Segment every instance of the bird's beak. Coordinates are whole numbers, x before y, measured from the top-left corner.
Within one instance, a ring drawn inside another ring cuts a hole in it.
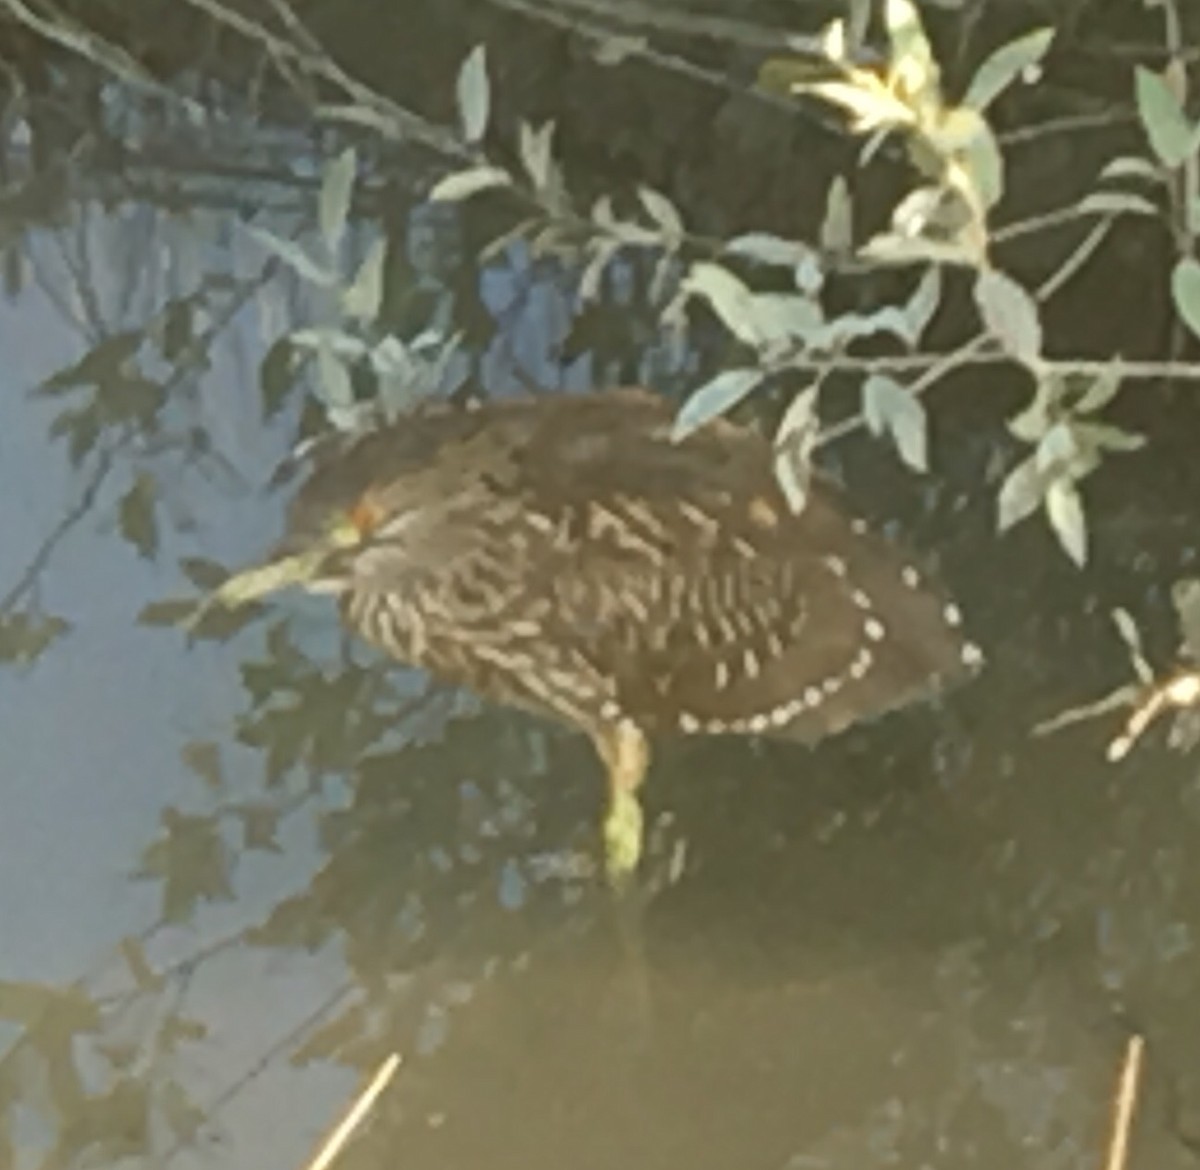
[[[209,600],[211,604],[234,608],[251,602],[290,586],[311,586],[319,579],[322,568],[333,554],[356,546],[362,541],[362,534],[352,523],[345,521],[332,526],[324,535],[298,551],[291,551],[290,542],[284,542],[266,562],[233,575],[218,587]]]

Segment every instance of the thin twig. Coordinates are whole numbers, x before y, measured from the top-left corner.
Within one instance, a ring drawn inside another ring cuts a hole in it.
[[[1129,1141],[1135,1107],[1137,1102],[1144,1049],[1144,1036],[1135,1034],[1129,1039],[1119,1081],[1114,1111],[1113,1129],[1104,1166],[1106,1170],[1127,1170]]]
[[[0,615],[10,613],[34,586],[59,544],[91,509],[114,464],[114,453],[110,448],[101,452],[92,474],[76,502],[62,517],[42,542],[14,584],[0,600]]]
[[[380,1066],[370,1082],[355,1100],[346,1114],[325,1140],[312,1160],[308,1164],[305,1170],[327,1170],[352,1136],[398,1069],[401,1062],[400,1056],[394,1052]]]
[[[351,76],[327,54],[315,55],[303,48],[277,36],[261,24],[212,0],[184,0],[188,5],[204,13],[216,22],[259,44],[273,55],[337,86],[356,102],[385,116],[399,134],[407,134],[414,140],[445,156],[462,161],[473,161],[473,154],[454,134],[390,100]]]

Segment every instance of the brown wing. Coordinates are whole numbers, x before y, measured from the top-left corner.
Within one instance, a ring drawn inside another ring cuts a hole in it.
[[[529,516],[555,534],[537,574],[554,601],[544,616],[549,640],[576,645],[597,678],[612,679],[610,715],[620,713],[649,728],[770,733],[810,740],[918,697],[962,675],[973,656],[942,593],[897,551],[850,519],[830,490],[819,485],[801,517],[790,515],[770,473],[768,445],[746,431],[705,432],[675,447],[644,428],[621,435],[574,437],[571,458],[530,463],[527,490],[546,510]]]

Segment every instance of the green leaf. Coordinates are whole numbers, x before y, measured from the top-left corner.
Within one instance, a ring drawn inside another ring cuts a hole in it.
[[[151,422],[165,403],[166,393],[162,383],[132,373],[117,378],[102,387],[97,403],[102,419],[108,424],[136,420],[144,425]]]
[[[1077,437],[1082,446],[1096,450],[1105,450],[1126,453],[1143,449],[1147,441],[1144,435],[1128,431],[1112,425],[1077,421],[1072,425]]]
[[[101,426],[98,411],[94,402],[82,408],[64,411],[55,418],[49,429],[49,433],[52,438],[67,437],[68,456],[73,466],[78,466],[87,455],[94,449],[99,438]]]
[[[677,442],[712,420],[724,414],[749,394],[764,378],[764,372],[756,368],[735,368],[723,371],[704,384],[691,395],[677,414],[672,433],[672,439]]]
[[[757,293],[751,295],[747,308],[747,322],[761,346],[808,339],[825,324],[820,304],[807,295],[786,293]]]
[[[188,741],[181,749],[181,758],[186,767],[202,780],[205,785],[211,792],[219,793],[225,786],[219,746],[211,741]]]
[[[229,570],[218,562],[202,557],[184,557],[179,560],[179,567],[190,582],[198,588],[207,591],[214,590],[224,583],[230,576]]]
[[[794,397],[779,424],[774,440],[774,468],[776,479],[793,513],[798,515],[806,505],[812,470],[812,452],[819,434],[820,422],[818,408],[819,384],[815,384]]]
[[[137,617],[138,624],[150,627],[160,627],[177,626],[195,613],[198,603],[194,600],[177,599],[149,603],[141,609]]]
[[[327,407],[337,410],[346,410],[354,407],[355,398],[351,376],[345,364],[329,343],[318,346],[319,391]]]
[[[1023,72],[1040,61],[1048,50],[1055,30],[1051,27],[1034,30],[1005,44],[986,58],[975,73],[963,98],[963,103],[982,111]]]
[[[53,394],[85,385],[101,385],[124,373],[128,361],[136,354],[144,339],[142,330],[130,330],[109,337],[100,342],[78,362],[55,373],[41,383],[35,392],[41,394]]]
[[[1012,434],[1023,441],[1031,444],[1039,442],[1051,425],[1051,408],[1056,404],[1060,391],[1060,385],[1057,380],[1047,377],[1039,379],[1034,396],[1029,405],[1009,419],[1007,425]]]
[[[671,200],[661,193],[641,184],[638,188],[638,195],[648,215],[658,226],[669,240],[677,244],[684,236],[685,230],[681,216]]]
[[[1175,94],[1163,76],[1139,65],[1136,69],[1136,95],[1138,112],[1154,153],[1167,168],[1176,170],[1195,148],[1195,129],[1188,121]]]
[[[356,151],[352,147],[345,150],[327,165],[321,187],[318,212],[320,230],[327,247],[331,253],[336,249],[342,238],[350,208],[357,169]]]
[[[986,209],[991,209],[999,202],[1004,192],[1004,159],[993,130],[982,119],[977,133],[972,136],[962,151],[962,158]]]
[[[472,145],[481,142],[487,128],[490,111],[490,85],[487,71],[486,46],[479,44],[474,47],[464,60],[458,74],[456,86],[456,97],[460,124],[465,141]]]
[[[18,612],[0,616],[0,662],[14,662],[23,666],[28,666],[37,660],[48,648],[71,628],[67,620],[57,616]]]
[[[869,427],[875,435],[890,434],[903,461],[917,471],[928,471],[927,438],[927,421],[925,409],[919,398],[893,378],[883,375],[871,375],[863,385],[863,403],[864,415]]]
[[[896,232],[885,232],[874,235],[861,249],[860,255],[864,258],[892,264],[931,263],[978,268],[980,257],[960,240],[937,240],[919,236],[914,237]]]
[[[554,178],[553,157],[553,137],[556,123],[549,120],[536,130],[527,122],[523,120],[519,124],[519,153],[525,170],[536,190],[543,192],[549,188]]]
[[[1098,177],[1099,181],[1109,181],[1127,179],[1148,182],[1157,186],[1164,182],[1164,175],[1161,169],[1146,158],[1139,156],[1120,156],[1107,163],[1101,170]]]
[[[750,232],[735,237],[724,244],[723,250],[727,253],[768,265],[796,268],[809,264],[817,258],[817,254],[811,246],[798,240],[791,240],[766,232]]]
[[[134,546],[143,558],[152,559],[157,552],[159,541],[158,529],[155,511],[157,496],[157,486],[153,476],[139,471],[132,486],[122,499],[119,508],[119,526],[123,537]]]
[[[1185,648],[1193,662],[1200,661],[1200,580],[1193,578],[1183,578],[1176,581],[1171,589],[1171,596],[1178,615]]]
[[[920,281],[902,311],[903,318],[907,326],[907,341],[910,346],[917,344],[931,321],[939,306],[942,293],[942,273],[939,265],[931,264],[925,270]]]
[[[842,175],[837,175],[832,182],[827,194],[825,211],[819,233],[819,242],[823,251],[836,255],[849,253],[853,246],[853,206],[847,181]]]
[[[989,332],[1009,355],[1026,366],[1036,369],[1040,361],[1042,342],[1042,328],[1037,304],[1028,291],[1010,276],[994,268],[984,268],[978,272],[974,287],[974,297],[982,319]]]
[[[1061,478],[1051,481],[1045,496],[1046,511],[1052,528],[1064,550],[1081,568],[1087,561],[1087,527],[1081,499],[1078,489],[1072,480]]]
[[[484,191],[511,185],[513,180],[509,172],[503,168],[489,165],[471,168],[450,174],[439,180],[430,191],[428,197],[432,202],[454,202],[464,200]]]
[[[1116,359],[1092,379],[1075,404],[1074,411],[1079,414],[1094,413],[1104,408],[1113,400],[1123,384],[1120,359]]]
[[[592,50],[592,57],[598,64],[609,67],[618,65],[632,55],[644,53],[648,45],[647,37],[622,34],[604,34]]]
[[[999,532],[1005,532],[1032,514],[1042,502],[1045,490],[1044,480],[1035,456],[1029,456],[1008,473],[998,495],[997,527]]]
[[[750,290],[739,278],[723,266],[708,261],[698,261],[692,265],[682,285],[682,290],[688,295],[698,295],[707,300],[713,310],[734,336],[747,344],[757,346],[761,339],[753,318],[753,299]]]
[[[351,285],[342,295],[342,306],[347,315],[366,322],[373,322],[378,315],[383,295],[385,265],[388,241],[384,236],[372,243]]]
[[[586,265],[580,275],[577,287],[577,294],[583,304],[593,301],[598,296],[605,271],[623,245],[619,240],[611,238],[597,238],[590,241],[589,246],[591,254]]]
[[[74,988],[63,989],[41,983],[6,980],[0,980],[0,1019],[21,1025],[24,1030],[32,1031],[53,1017],[60,1031],[70,1034],[95,1031],[100,1025],[99,1010],[82,990]]]
[[[312,257],[296,242],[279,237],[272,233],[253,224],[248,224],[245,229],[265,247],[276,255],[291,267],[303,278],[321,287],[331,288],[341,282],[338,273],[326,267]]]
[[[912,0],[884,0],[884,20],[890,42],[892,69],[906,77],[906,99],[919,105],[938,100],[938,70],[930,44],[925,34],[919,13]]]
[[[1054,422],[1047,430],[1040,440],[1035,454],[1039,469],[1044,475],[1052,473],[1062,475],[1075,466],[1082,452],[1072,421],[1064,418]]]
[[[1157,216],[1160,210],[1152,201],[1141,195],[1135,193],[1122,191],[1095,191],[1086,196],[1077,207],[1082,214],[1132,214]]]
[[[1172,296],[1176,310],[1193,333],[1200,337],[1200,262],[1189,256],[1181,258],[1173,270],[1171,282]]]

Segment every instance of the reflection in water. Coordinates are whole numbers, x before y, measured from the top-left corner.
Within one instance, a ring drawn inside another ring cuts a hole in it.
[[[1093,1166],[1105,1136],[1113,1073],[1130,1029],[1147,1034],[1154,1107],[1144,1114],[1138,1153],[1158,1168],[1190,1163],[1200,885],[1194,846],[1200,810],[1192,767],[1149,740],[1121,772],[1102,767],[1103,730],[1085,726],[1031,742],[1025,729],[1064,700],[1055,661],[1120,670],[1089,649],[1097,635],[1075,598],[994,595],[987,568],[961,577],[991,615],[992,672],[947,712],[904,713],[819,747],[675,744],[645,796],[652,826],[646,903],[614,908],[591,872],[599,790],[587,746],[531,720],[437,690],[341,638],[326,607],[298,601],[185,647],[161,599],[192,594],[272,541],[282,502],[265,484],[305,418],[300,387],[264,361],[280,330],[312,320],[320,308],[258,254],[222,244],[219,216],[109,213],[81,199],[62,231],[31,234],[27,251],[51,297],[32,284],[0,314],[9,390],[0,399],[6,531],[0,555],[11,617],[68,625],[12,632],[19,669],[0,677],[5,813],[0,823],[0,1166],[51,1163],[298,1166],[361,1075],[396,1050],[405,1062],[340,1165],[654,1167]],[[554,279],[515,258],[490,272],[488,310],[502,320],[476,365],[501,388],[532,362],[548,372],[561,331],[538,326],[568,316]],[[1174,576],[1175,537],[1163,541],[1157,577]],[[939,542],[993,564],[958,531]],[[582,360],[567,381],[589,381]]]

